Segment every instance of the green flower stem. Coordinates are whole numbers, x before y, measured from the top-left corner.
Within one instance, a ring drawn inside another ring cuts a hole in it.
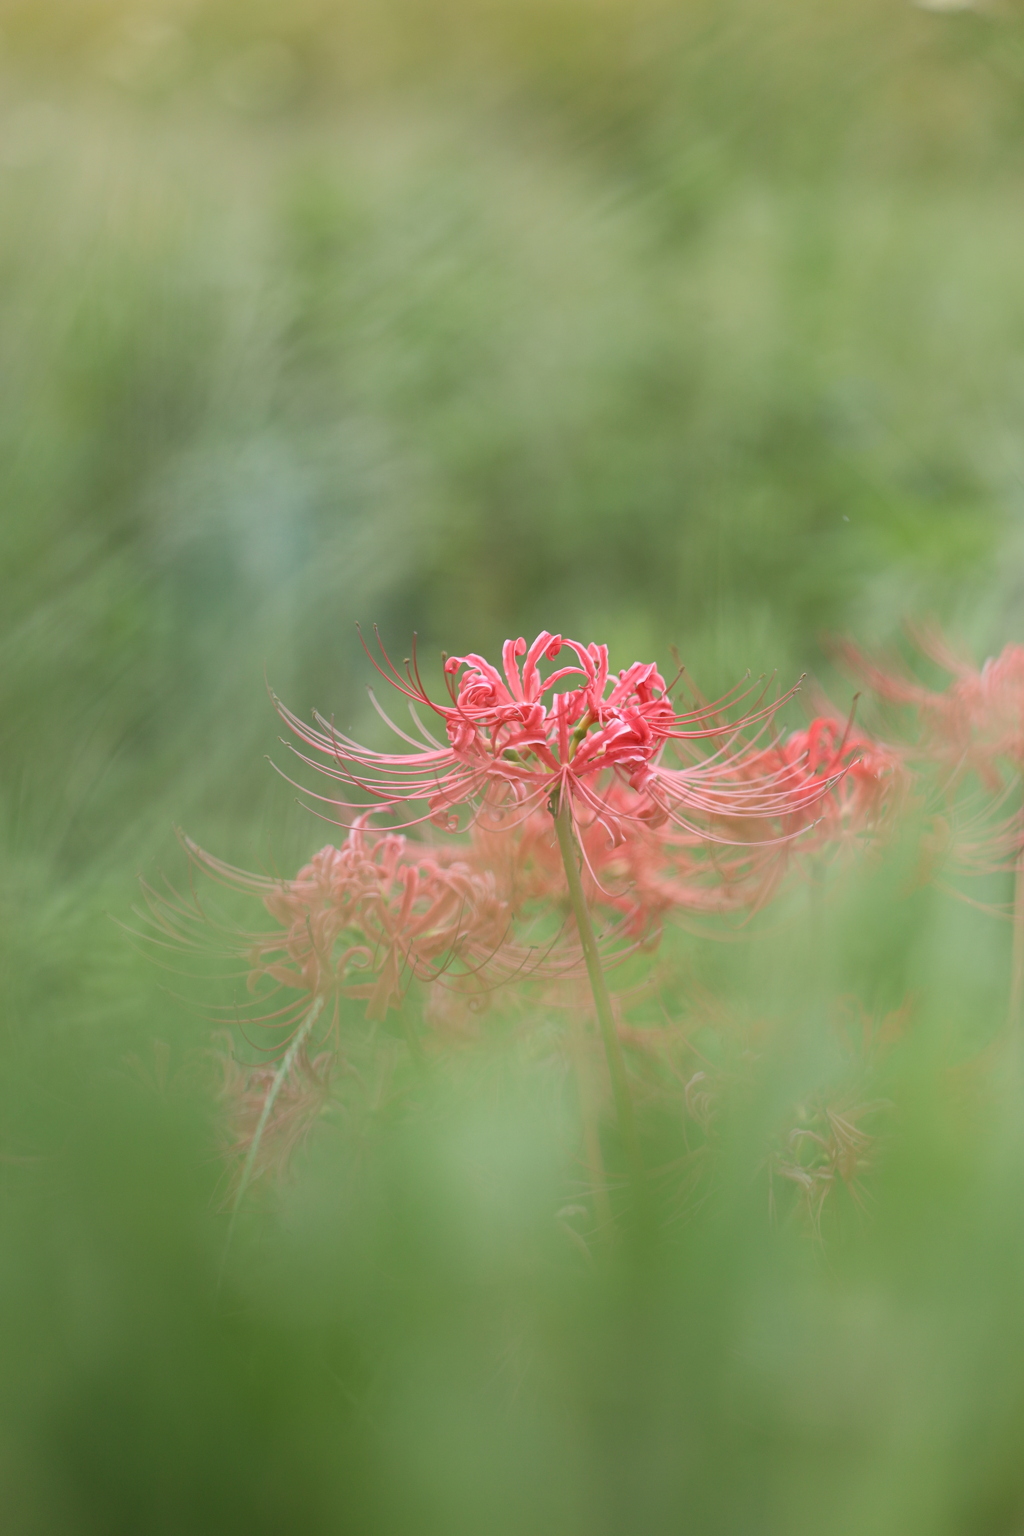
[[[589,1177],[594,1220],[598,1237],[607,1240],[613,1230],[613,1219],[609,1200],[607,1181],[598,1129],[597,1117],[583,1019],[574,1014],[574,1067],[578,1093],[585,1156]]]
[[[563,793],[553,814],[572,907],[580,938],[604,1046],[613,1092],[620,1135],[631,1178],[639,1192],[642,1185],[644,1172],[636,1130],[632,1099],[606,981],[580,875],[578,846],[572,826],[569,796]]]
[[[230,1248],[239,1211],[253,1174],[260,1145],[279,1093],[290,1075],[301,1048],[311,1032],[324,1006],[324,998],[317,997],[297,1030],[268,1089],[259,1120],[247,1154],[233,1204],[222,1259],[221,1274]]]

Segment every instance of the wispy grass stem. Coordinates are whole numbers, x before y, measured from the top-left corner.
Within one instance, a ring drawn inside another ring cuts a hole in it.
[[[269,1086],[253,1137],[250,1143],[232,1207],[221,1267],[222,1274],[231,1245],[238,1216],[244,1197],[251,1182],[261,1142],[279,1094],[289,1077],[299,1053],[322,1012],[325,999],[318,997],[314,1001],[309,1011],[293,1037]]]

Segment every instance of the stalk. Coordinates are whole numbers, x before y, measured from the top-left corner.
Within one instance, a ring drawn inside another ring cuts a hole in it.
[[[586,1048],[586,1038],[582,1018],[574,1009],[574,1066],[579,1099],[585,1158],[591,1186],[594,1220],[600,1237],[607,1238],[613,1230],[613,1222],[608,1193],[606,1176],[596,1117],[589,1058]]]
[[[572,826],[569,795],[561,792],[554,818],[570,899],[580,938],[610,1075],[620,1135],[631,1178],[638,1193],[643,1184],[644,1172],[636,1130],[633,1105],[620,1044],[612,1010],[611,1001],[580,876],[578,847]]]
[[[279,1093],[289,1077],[300,1050],[311,1032],[324,1006],[324,998],[317,997],[295,1034],[268,1089],[257,1126],[248,1151],[233,1204],[221,1264],[221,1278],[231,1244],[240,1208],[253,1174],[260,1145]]]

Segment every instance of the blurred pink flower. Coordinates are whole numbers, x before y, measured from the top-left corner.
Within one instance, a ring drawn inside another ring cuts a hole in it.
[[[921,751],[944,765],[955,778],[972,769],[987,789],[997,791],[1003,782],[1002,766],[1008,765],[1018,774],[1024,770],[1024,645],[1008,644],[997,657],[987,659],[979,670],[970,660],[957,653],[935,628],[914,630],[913,634],[922,653],[952,675],[952,681],[944,691],[928,689],[897,663],[872,660],[849,642],[840,648],[844,658],[882,698],[915,708],[922,728]]]
[[[897,749],[832,716],[818,716],[804,729],[791,733],[778,750],[788,766],[810,786],[826,783],[828,792],[793,811],[796,818],[815,822],[814,843],[838,843],[856,835],[878,831],[885,821],[891,820],[905,796],[909,783],[909,772],[902,753]]]
[[[253,1021],[292,1030],[307,1009],[311,998],[365,997],[368,1017],[380,1018],[399,1004],[410,979],[435,980],[449,971],[465,982],[492,964],[511,972],[529,959],[507,945],[511,914],[497,893],[494,876],[459,859],[460,847],[442,851],[367,826],[361,817],[340,847],[325,846],[291,879],[278,879],[237,869],[185,840],[192,859],[222,885],[258,896],[277,926],[271,930],[242,932],[212,925],[203,909],[147,891],[151,913],[166,935],[180,939],[183,933],[198,932],[206,947],[226,938],[230,951],[247,959],[249,992],[258,993],[262,1010],[279,987],[299,994],[274,1012],[261,1011]]]

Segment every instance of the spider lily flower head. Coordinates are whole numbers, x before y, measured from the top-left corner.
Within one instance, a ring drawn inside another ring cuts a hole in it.
[[[651,762],[677,726],[677,714],[667,696],[666,683],[654,664],[639,663],[610,678],[607,646],[594,644],[585,646],[545,631],[527,648],[525,640],[506,641],[503,650],[503,674],[477,654],[446,659],[445,675],[452,680],[465,668],[445,724],[453,750],[473,761],[482,752],[503,758],[517,770],[510,778],[533,783],[538,773],[558,776],[571,765],[571,775],[579,781],[611,767],[621,770],[633,788],[641,788]],[[578,659],[542,679],[538,662],[543,658],[554,660],[566,648]],[[578,687],[555,693],[554,685],[567,679],[580,679]],[[521,672],[518,658],[526,657]]]
[[[807,799],[802,805],[797,794],[794,818],[815,821],[818,842],[835,842],[857,834],[876,831],[891,817],[904,796],[910,778],[902,755],[899,751],[832,716],[818,716],[803,730],[793,732],[778,749],[782,759],[802,780]],[[824,797],[816,792],[823,781],[830,785]]]
[[[753,780],[757,790],[754,802],[769,807],[773,813],[732,823],[724,806],[724,825],[734,833],[731,848],[712,848],[720,911],[759,910],[774,896],[794,855],[814,856],[881,835],[893,827],[900,807],[904,805],[913,779],[902,752],[854,728],[852,720],[824,714],[740,761],[736,773]],[[776,803],[771,805],[771,785]]]
[[[979,671],[963,665],[948,690],[949,704],[941,723],[948,731],[947,746],[961,751],[987,785],[993,787],[1001,781],[997,764],[1008,762],[1018,772],[1024,770],[1024,646],[1009,643],[998,657],[987,659]]]
[[[496,895],[493,877],[396,834],[373,832],[362,819],[352,830],[341,848],[326,847],[296,878],[264,897],[268,911],[287,926],[287,953],[311,992],[323,981],[337,987],[358,965],[373,973],[373,981],[344,983],[344,994],[368,999],[367,1017],[380,1018],[400,1004],[409,977],[433,980],[458,961],[472,963],[501,948],[508,928],[508,913]]]
[[[247,986],[263,1007],[280,989],[300,995],[278,1009],[257,1014],[254,1021],[293,1030],[313,999],[366,998],[368,1018],[381,1018],[400,1003],[410,980],[438,980],[448,972],[465,983],[492,963],[514,969],[517,961],[505,955],[511,914],[497,892],[494,876],[455,857],[461,849],[435,850],[397,834],[375,830],[361,817],[340,847],[325,846],[289,881],[241,871],[186,842],[192,860],[223,885],[260,897],[276,926],[268,931],[229,934],[232,951],[244,957],[248,966]],[[188,924],[206,923],[204,913],[151,896],[150,907],[163,931],[180,936]]]
[[[639,662],[616,674],[610,671],[607,646],[581,643],[544,631],[528,647],[524,639],[505,641],[501,670],[478,654],[446,658],[444,667],[450,703],[437,704],[426,694],[414,657],[403,676],[382,649],[377,671],[408,699],[419,740],[399,728],[373,700],[381,716],[414,751],[388,754],[359,745],[317,714],[312,728],[274,701],[301,744],[296,754],[362,799],[318,797],[343,814],[365,811],[367,799],[407,817],[402,826],[429,819],[446,830],[458,829],[460,808],[515,807],[524,814],[546,804],[553,809],[568,795],[574,822],[594,815],[612,831],[669,821],[713,835],[714,820],[778,817],[792,809],[792,790],[785,773],[757,774],[751,766],[761,758],[744,731],[763,726],[793,691],[766,703],[763,693],[739,718],[730,718],[755,689],[741,684],[717,701],[678,711],[655,664]],[[445,741],[426,732],[415,706],[431,711],[442,723]],[[665,764],[662,753],[671,745],[685,762],[679,768]],[[828,788],[798,786],[799,804]],[[541,666],[566,654],[571,660],[543,676]],[[606,790],[614,782],[628,792],[613,803]],[[301,746],[314,749],[320,760],[307,756]]]
[[[940,887],[982,909],[1007,915],[1003,905],[980,900],[959,888],[959,877],[984,877],[1018,868],[1024,843],[1024,811],[1019,804],[1019,784],[1024,771],[1024,646],[1011,643],[979,668],[948,644],[935,627],[912,631],[920,651],[952,676],[945,690],[929,690],[902,667],[865,658],[853,645],[844,645],[841,652],[884,699],[915,709],[920,727],[920,740],[912,750],[919,757],[943,768],[945,810],[933,817],[922,841],[921,879],[936,879]],[[955,793],[971,773],[979,786],[965,795]]]
[[[942,764],[956,777],[972,769],[987,789],[997,791],[1003,782],[1002,769],[1008,764],[1018,773],[1024,771],[1024,645],[1008,644],[997,657],[987,659],[980,669],[953,649],[935,629],[926,629],[913,632],[921,652],[953,676],[946,690],[929,690],[899,665],[871,660],[851,644],[841,646],[841,654],[883,699],[916,709],[921,724],[923,753]]]

